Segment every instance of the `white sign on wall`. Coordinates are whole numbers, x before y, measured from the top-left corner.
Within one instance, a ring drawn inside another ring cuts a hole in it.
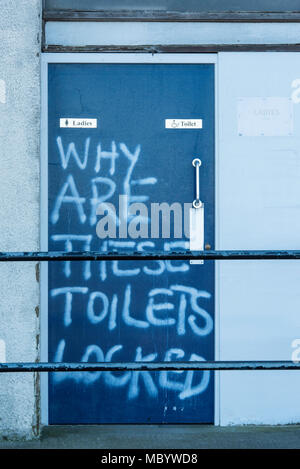
[[[165,119],[165,128],[168,129],[202,129],[202,119]]]
[[[293,103],[291,98],[283,97],[268,97],[264,98],[256,97],[247,97],[243,98],[239,98],[237,104],[238,136],[268,136],[272,137],[277,136],[289,136],[293,135]]]
[[[64,118],[60,118],[60,128],[97,128],[97,119],[83,118],[76,118],[66,117]]]

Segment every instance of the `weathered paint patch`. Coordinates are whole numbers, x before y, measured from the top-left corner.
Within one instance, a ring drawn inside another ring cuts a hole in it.
[[[2,79],[0,79],[0,103],[5,104],[6,102],[6,84],[4,80]]]
[[[0,361],[1,363],[5,363],[6,361],[6,344],[4,340],[2,339],[0,339]]]

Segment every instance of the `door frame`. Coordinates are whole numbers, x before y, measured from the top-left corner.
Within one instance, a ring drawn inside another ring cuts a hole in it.
[[[214,85],[215,91],[215,249],[219,249],[219,228],[218,193],[219,189],[218,178],[218,95],[219,82],[218,71],[218,54],[212,54],[182,53],[178,54],[122,53],[43,53],[41,57],[41,130],[40,153],[40,251],[48,251],[48,63],[99,63],[166,64],[170,63],[179,64],[215,64],[215,81]],[[40,263],[40,361],[47,362],[48,358],[48,263]],[[219,261],[215,261],[215,315],[214,320],[215,360],[219,360],[220,354],[220,324],[219,283]],[[41,425],[48,425],[48,373],[42,373],[40,384]],[[214,397],[214,425],[220,425],[220,372],[215,370]]]

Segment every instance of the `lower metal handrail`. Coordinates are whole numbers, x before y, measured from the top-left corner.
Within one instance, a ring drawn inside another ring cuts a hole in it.
[[[0,373],[11,372],[68,372],[91,371],[170,371],[193,370],[197,371],[212,370],[300,370],[300,363],[291,361],[206,361],[204,362],[192,361],[190,362],[125,362],[113,363],[109,362],[87,363],[8,363],[0,363]]]

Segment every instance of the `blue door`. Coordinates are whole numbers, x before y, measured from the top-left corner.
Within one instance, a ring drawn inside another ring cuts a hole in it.
[[[184,229],[175,233],[175,212],[171,212],[170,232],[162,228],[166,215],[159,219],[159,232],[151,232],[152,207],[190,204],[195,198],[195,169],[192,164],[193,157],[200,157],[201,198],[205,205],[205,243],[214,248],[214,66],[210,64],[49,64],[48,118],[49,122],[48,167],[48,234],[49,250],[82,251],[97,250],[121,252],[189,249],[189,240]],[[49,360],[59,362],[189,361],[214,360],[214,261],[194,265],[181,261],[156,261],[86,262],[49,263],[48,284]],[[49,374],[49,424],[137,423],[214,423],[214,374],[208,371],[161,372],[78,372]],[[121,204],[143,207],[133,213],[131,208],[125,226],[121,214]],[[189,127],[188,120],[202,119],[202,128]],[[184,216],[176,226],[184,225]],[[99,214],[99,204],[106,210]],[[107,237],[101,235],[106,229]]]

